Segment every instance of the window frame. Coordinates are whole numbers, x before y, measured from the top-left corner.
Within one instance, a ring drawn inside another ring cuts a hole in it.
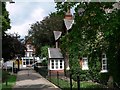
[[[82,70],[89,70],[88,63],[88,57],[82,57]]]
[[[63,59],[50,59],[50,66],[49,67],[50,67],[50,70],[63,70],[64,69],[64,60]],[[60,60],[62,60],[62,68],[60,68]],[[52,65],[52,64],[54,64]],[[53,65],[54,65],[54,66]]]
[[[107,60],[106,53],[102,53],[102,60],[101,65],[102,63],[101,67],[102,65],[102,70],[99,72],[104,73],[108,72],[107,65]],[[104,58],[103,56],[104,54]]]

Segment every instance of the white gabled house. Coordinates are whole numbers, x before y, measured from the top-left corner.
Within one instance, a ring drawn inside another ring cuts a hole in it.
[[[62,54],[60,48],[48,48],[48,59],[49,57],[48,62],[48,75],[56,75],[57,73],[57,71],[60,75],[64,75],[64,59]]]
[[[26,50],[25,51],[25,56],[21,58],[22,60],[22,68],[26,68],[28,66],[33,66],[35,64],[33,63],[40,62],[40,58],[35,56],[35,48],[31,43],[29,40],[25,43]]]

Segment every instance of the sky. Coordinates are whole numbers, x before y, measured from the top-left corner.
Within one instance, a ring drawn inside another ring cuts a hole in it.
[[[21,37],[22,38],[28,34],[28,30],[30,29],[31,24],[32,24],[38,21],[42,21],[44,17],[48,16],[51,12],[55,12],[56,11],[55,6],[54,0],[34,0],[34,3],[33,0],[13,0],[16,2],[11,4],[9,3],[6,4],[6,8],[9,13],[9,17],[11,21],[11,29],[6,32],[9,33],[18,33]]]

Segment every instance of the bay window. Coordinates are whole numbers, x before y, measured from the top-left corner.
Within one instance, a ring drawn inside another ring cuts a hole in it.
[[[50,69],[53,70],[64,69],[64,60],[55,59],[51,59],[53,60],[50,60]]]

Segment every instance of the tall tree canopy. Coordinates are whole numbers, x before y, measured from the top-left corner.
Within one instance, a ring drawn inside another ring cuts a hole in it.
[[[5,31],[7,31],[8,28],[9,30],[11,26],[10,25],[9,13],[8,12],[6,9],[6,3],[4,2],[0,2],[0,6],[2,10],[2,14],[1,12],[2,15],[0,15],[0,25],[3,25],[1,26],[0,27],[2,27],[2,35],[4,35]]]
[[[5,61],[9,60],[13,58],[18,54],[21,54],[23,57],[24,53],[24,49],[25,49],[24,45],[20,40],[20,39],[16,33],[14,37],[14,34],[7,34],[6,31],[11,28],[10,24],[9,13],[6,9],[6,3],[4,2],[0,2],[0,7],[2,7],[2,13],[0,15],[0,28],[2,28],[0,31],[2,37],[0,37],[1,40],[2,38],[1,42],[2,40],[2,58],[4,58],[4,62]]]
[[[33,43],[37,49],[37,54],[40,54],[41,50],[41,47],[47,45],[51,46],[55,45],[54,34],[53,36],[53,31],[62,31],[63,29],[62,30],[63,26],[63,19],[62,21],[63,17],[60,15],[55,14],[57,13],[51,13],[50,15],[46,17],[41,21],[37,21],[36,23],[32,24],[30,29],[29,31],[29,35],[28,37],[32,39]]]
[[[5,45],[3,46],[2,47],[2,59],[3,57],[5,61],[10,60],[14,58],[19,54],[22,56],[26,55],[25,54],[24,50],[26,49],[24,45],[24,43],[22,43],[20,38],[17,34],[13,35],[15,34],[9,34],[11,35],[5,34],[7,35],[3,36],[2,41],[2,45]]]

